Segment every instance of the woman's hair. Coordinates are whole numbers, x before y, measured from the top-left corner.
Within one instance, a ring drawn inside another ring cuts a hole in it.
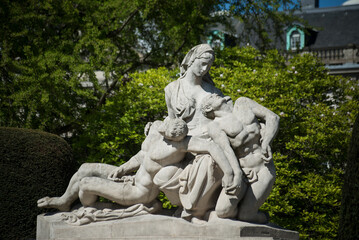
[[[188,69],[196,59],[201,58],[212,58],[212,61],[214,61],[214,51],[209,44],[201,44],[192,48],[186,55],[181,64],[180,69],[181,77],[185,76]],[[203,75],[203,80],[214,85],[214,84],[209,74],[208,72],[204,77]]]

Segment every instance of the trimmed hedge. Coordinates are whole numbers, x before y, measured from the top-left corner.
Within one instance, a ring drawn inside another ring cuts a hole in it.
[[[0,127],[0,187],[0,239],[24,239],[35,238],[36,230],[36,218],[38,214],[48,211],[37,207],[37,200],[45,196],[60,196],[66,188],[70,178],[76,170],[77,165],[73,159],[71,147],[61,138],[55,135],[36,130],[12,128],[6,128]]]

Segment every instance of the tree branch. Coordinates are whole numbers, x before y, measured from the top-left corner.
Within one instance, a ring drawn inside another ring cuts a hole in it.
[[[118,78],[117,80],[114,80],[109,86],[106,91],[106,92],[103,93],[100,99],[96,105],[96,107],[98,107],[104,104],[107,96],[108,96],[108,95],[115,87],[118,82]],[[122,72],[121,75],[125,75],[126,74],[138,65],[136,64],[133,65]]]
[[[173,56],[174,57],[180,52],[186,43],[187,41],[187,37],[190,31],[191,31],[191,27],[189,26],[186,31],[184,35],[184,38],[182,43],[177,49],[174,53]],[[167,67],[172,63],[169,63],[165,66]]]
[[[107,88],[106,92],[102,95],[100,99],[96,105],[96,107],[98,107],[105,103],[106,98],[109,93],[114,89],[118,81],[119,80],[114,80]],[[138,7],[137,9],[134,10],[123,23],[119,29],[114,32],[114,33],[119,34],[133,18],[139,11]],[[136,66],[136,64],[134,64],[123,72],[120,74],[122,75],[126,74]]]
[[[123,23],[120,28],[115,31],[111,32],[114,33],[116,35],[120,33],[128,24],[139,11],[138,7],[137,9],[136,9],[132,12],[131,13],[128,17]]]

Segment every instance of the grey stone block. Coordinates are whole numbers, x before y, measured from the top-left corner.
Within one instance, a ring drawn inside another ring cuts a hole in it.
[[[203,224],[196,224],[190,223],[182,219],[160,215],[148,215],[132,217],[118,220],[91,223],[86,225],[78,226],[73,226],[61,221],[60,213],[50,215],[42,214],[37,217],[37,240],[65,240],[74,239],[78,240],[82,239],[97,240],[103,239],[113,240],[136,239],[140,240],[145,239],[174,239],[179,240],[183,239],[200,240],[208,239],[212,240],[221,239],[264,240],[296,240],[300,238],[298,232],[284,229],[271,224],[254,224],[226,219],[220,219]]]

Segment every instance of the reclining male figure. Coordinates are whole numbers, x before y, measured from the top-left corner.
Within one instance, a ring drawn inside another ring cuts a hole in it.
[[[158,187],[153,183],[153,179],[157,172],[163,167],[180,162],[185,156],[186,152],[203,153],[209,153],[220,167],[224,174],[222,181],[223,188],[230,190],[234,188],[233,183],[233,171],[221,148],[215,143],[194,137],[187,136],[188,130],[186,123],[182,120],[178,119],[167,119],[164,121],[155,121],[149,129],[148,134],[141,147],[141,150],[125,164],[119,167],[106,164],[96,163],[84,163],[73,176],[64,194],[60,197],[44,197],[38,201],[38,207],[51,208],[56,208],[62,211],[69,211],[73,202],[78,198],[84,206],[92,206],[97,200],[98,196],[104,197],[123,206],[130,206],[139,203],[147,204],[153,202],[156,198],[159,192]],[[124,174],[137,169],[135,176],[118,178]]]

